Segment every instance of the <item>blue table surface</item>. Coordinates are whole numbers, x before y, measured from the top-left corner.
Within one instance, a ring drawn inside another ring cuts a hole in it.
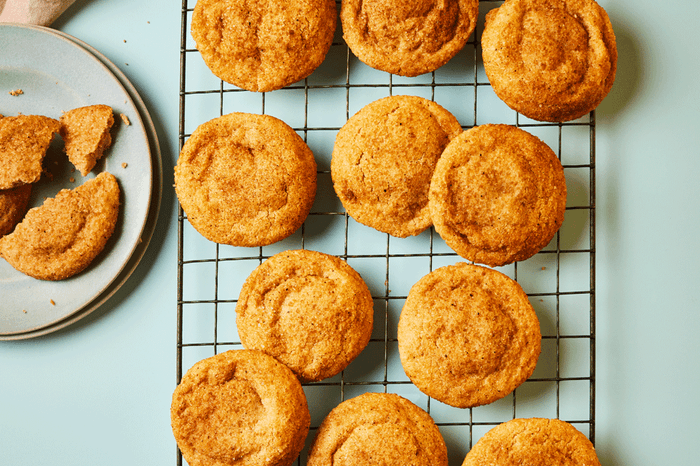
[[[597,339],[596,446],[602,465],[697,465],[695,447],[700,416],[700,337],[700,305],[695,287],[700,281],[700,227],[698,177],[700,173],[700,94],[695,88],[700,69],[699,2],[667,3],[648,0],[600,0],[613,22],[619,50],[618,74],[613,90],[597,110],[596,149]],[[159,135],[164,169],[164,189],[157,229],[143,261],[121,290],[97,311],[75,325],[48,336],[24,341],[0,342],[0,465],[174,465],[176,449],[169,422],[170,398],[176,382],[177,202],[172,188],[172,170],[178,155],[178,109],[181,14],[179,2],[128,0],[78,0],[52,26],[83,40],[104,54],[126,74],[147,104]]]

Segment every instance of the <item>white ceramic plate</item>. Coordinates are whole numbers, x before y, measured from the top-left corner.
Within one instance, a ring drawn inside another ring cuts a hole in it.
[[[143,243],[149,241],[151,232],[146,227],[153,209],[154,175],[161,176],[154,172],[152,146],[142,115],[145,110],[140,99],[136,101],[124,86],[125,78],[114,74],[116,68],[84,44],[66,35],[47,28],[20,25],[0,24],[0,43],[4,44],[0,58],[0,114],[11,116],[19,113],[44,115],[56,118],[69,109],[99,103],[112,106],[116,122],[112,132],[113,143],[105,156],[85,179],[75,170],[62,152],[60,138],[56,138],[47,155],[45,166],[53,175],[52,179],[45,177],[36,185],[30,203],[34,206],[41,205],[44,197],[53,196],[62,188],[73,188],[102,171],[108,171],[117,177],[122,192],[120,217],[114,233],[105,249],[85,271],[66,280],[54,282],[36,280],[13,269],[7,262],[0,260],[0,339],[27,338],[63,327],[95,308],[122,283],[135,266],[133,256],[142,254]],[[9,91],[22,88],[23,94],[13,97]],[[120,114],[126,115],[132,124],[127,125],[122,122]]]

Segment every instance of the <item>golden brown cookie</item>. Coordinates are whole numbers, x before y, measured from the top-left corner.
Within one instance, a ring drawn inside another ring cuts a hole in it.
[[[42,206],[31,209],[11,234],[0,238],[0,255],[16,269],[25,274],[41,280],[61,280],[72,276],[84,270],[103,249],[114,230],[118,218],[120,190],[116,178],[108,172],[104,172],[73,190],[63,189],[53,198],[47,199]]]
[[[342,0],[340,16],[344,39],[354,54],[363,62],[373,68],[394,74],[411,77],[433,71],[446,63],[463,48],[474,29],[478,15],[478,0],[448,0],[440,2],[429,0]]]
[[[359,466],[382,465],[442,466],[448,465],[447,452],[442,435],[429,414],[408,400],[396,394],[368,392],[342,402],[331,411],[321,424],[311,448],[308,459],[307,466]]]
[[[547,466],[600,466],[594,447],[588,438],[571,424],[561,420],[536,418],[526,419],[517,418],[499,425],[487,432],[473,447],[466,456],[462,466],[489,466],[493,465],[506,466],[526,465]]]
[[[344,261],[334,256],[308,250],[293,250],[279,253],[269,258],[253,271],[243,285],[236,308],[238,333],[244,347],[263,351],[285,364],[297,375],[302,382],[318,381],[340,373],[366,346],[371,336],[373,325],[373,301],[369,289],[359,274]]]
[[[221,79],[246,90],[262,92],[283,88],[308,76],[322,63],[332,43],[337,21],[336,5],[334,0],[289,0],[282,2],[271,0],[244,2],[229,0],[198,0],[192,16],[191,33],[204,61],[213,73]]]
[[[538,318],[524,291],[516,282],[500,272],[485,267],[463,263],[438,268],[422,278],[411,288],[401,313],[398,326],[398,348],[405,373],[422,392],[446,404],[460,408],[465,408],[488,404],[508,395],[531,375],[535,368],[541,349],[541,336]]]
[[[5,117],[0,119],[0,190],[38,181],[41,177],[42,171],[42,162],[53,138],[59,131],[59,122],[54,119],[39,115],[19,115],[12,117]]]
[[[542,141],[524,130],[508,125],[483,125],[469,129],[449,143],[437,165],[430,186],[430,209],[435,229],[450,247],[465,259],[492,266],[498,266],[529,258],[549,243],[563,222],[566,203],[566,186],[563,168],[553,151]]]
[[[191,466],[284,466],[291,465],[303,448],[310,425],[310,415],[305,395],[300,382],[287,367],[262,352],[250,350],[230,350],[200,361],[188,370],[173,394],[171,408],[171,423],[174,436],[185,460]]]
[[[315,198],[317,170],[313,153],[297,133],[285,123],[271,116],[240,113],[232,113],[209,121],[199,126],[186,141],[175,168],[175,186],[178,198],[190,222],[197,231],[211,241],[236,246],[265,246],[285,238],[299,228],[307,217]]]
[[[93,168],[98,160],[104,155],[104,151],[109,147],[112,141],[110,133],[114,120],[112,108],[106,105],[91,105],[70,110],[60,117],[60,134],[64,142],[64,149],[70,161],[80,172],[82,176],[86,176]]]
[[[335,191],[349,215],[359,222],[383,232],[399,237],[419,234],[431,225],[428,197],[430,181],[437,161],[449,141],[462,132],[460,124],[452,114],[436,103],[420,97],[403,95],[383,98],[367,105],[350,118],[337,134],[331,160],[331,175]]]
[[[14,228],[22,219],[26,213],[29,199],[31,194],[32,188],[32,184],[27,184],[5,190],[0,190],[0,237],[12,232]]]
[[[595,109],[611,89],[615,78],[617,63],[616,39],[607,13],[593,0],[509,0],[501,6],[488,12],[481,40],[484,69],[497,96],[513,109],[532,119],[555,122],[577,119]]]

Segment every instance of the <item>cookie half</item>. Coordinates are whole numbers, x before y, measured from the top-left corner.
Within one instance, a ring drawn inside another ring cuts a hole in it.
[[[211,71],[222,80],[246,90],[262,92],[283,88],[308,76],[322,63],[332,43],[337,21],[337,11],[335,0],[289,0],[282,2],[270,0],[243,2],[232,0],[198,0],[192,15],[191,34],[204,61]]]
[[[543,466],[574,466],[581,465],[600,466],[594,447],[588,438],[569,423],[556,419],[547,419],[539,418],[523,419],[519,418],[500,424],[489,431],[472,447],[461,466],[485,466],[489,465],[512,466],[527,464],[535,464]]]
[[[368,344],[373,329],[373,301],[369,289],[359,274],[344,261],[334,256],[308,250],[292,250],[279,253],[269,258],[253,271],[243,285],[236,308],[238,333],[244,347],[263,351],[290,367],[302,382],[318,381],[340,373]]]
[[[20,115],[16,116],[0,118],[0,190],[12,188],[24,184],[33,183],[39,181],[43,170],[42,163],[54,135],[59,133],[60,124],[57,120],[42,115]]]
[[[105,247],[115,228],[118,219],[120,190],[116,178],[105,171],[73,190],[63,189],[53,198],[47,199],[43,205],[29,210],[24,218],[11,234],[0,238],[0,255],[18,271],[35,278],[45,280],[60,280],[68,278],[84,270]]]
[[[446,445],[438,428],[428,413],[408,400],[396,394],[368,392],[342,402],[329,413],[320,426],[309,454],[307,466],[366,466],[379,464],[390,465],[444,466],[448,464]]]
[[[449,61],[463,48],[475,27],[478,15],[478,0],[448,0],[440,2],[429,0],[419,0],[408,2],[401,0],[342,0],[340,16],[343,31],[343,37],[351,50],[361,61],[373,68],[395,74],[410,77],[434,71]]]
[[[492,266],[498,266],[526,259],[537,253],[549,243],[563,223],[566,204],[566,186],[563,168],[556,155],[544,142],[524,130],[508,125],[483,125],[469,129],[449,143],[438,162],[430,186],[430,210],[435,229],[450,247],[462,257],[471,261]]]
[[[32,184],[26,184],[17,187],[5,190],[0,190],[0,237],[12,232],[14,228],[22,219],[27,211],[27,207],[32,190]]]
[[[402,95],[388,97],[372,102],[353,115],[337,133],[331,160],[331,173],[334,189],[349,215],[360,223],[397,237],[405,237],[419,234],[432,224],[428,202],[428,191],[433,172],[439,158],[449,141],[462,132],[460,124],[452,114],[436,103],[421,97]]]
[[[247,350],[231,350],[200,361],[189,369],[173,393],[171,407],[171,423],[173,434],[184,458],[190,466],[287,466],[292,464],[302,450],[310,425],[310,415],[305,394],[299,381],[287,367],[262,352]]]
[[[420,279],[410,290],[399,319],[398,330],[398,347],[404,372],[423,393],[451,406],[465,408],[487,404],[505,397],[527,379],[534,371],[541,349],[541,336],[538,318],[524,291],[515,281],[495,270],[465,263],[459,263],[437,269]]]
[[[242,113],[232,113],[209,121],[199,126],[186,141],[175,168],[175,187],[178,198],[192,226],[206,238],[214,242],[236,246],[261,246],[268,245],[287,237],[299,228],[306,218],[314,201],[316,190],[317,166],[312,152],[298,134],[284,122],[272,116]]]
[[[616,75],[617,61],[616,39],[607,13],[593,0],[510,0],[487,14],[485,26],[481,39],[484,68],[495,93],[511,108],[532,119],[542,121],[559,122],[577,119],[595,109],[610,91]]]
[[[86,176],[94,167],[99,159],[103,157],[105,150],[110,146],[112,141],[110,131],[114,123],[112,107],[105,105],[92,105],[73,109],[64,113],[60,118],[60,134],[64,143],[64,149],[70,161],[80,172],[82,176]]]

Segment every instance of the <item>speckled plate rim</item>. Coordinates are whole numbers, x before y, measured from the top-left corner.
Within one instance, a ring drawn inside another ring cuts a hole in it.
[[[0,341],[28,339],[49,334],[69,326],[82,319],[96,310],[115,294],[133,273],[140,262],[154,233],[161,204],[163,178],[161,152],[156,130],[147,108],[142,99],[133,85],[119,68],[93,47],[86,43],[65,33],[52,29],[40,26],[0,23],[0,27],[15,27],[38,31],[69,42],[91,56],[107,69],[126,91],[136,110],[147,136],[150,155],[150,162],[152,171],[150,201],[139,240],[135,245],[130,256],[114,279],[91,300],[83,306],[68,314],[63,319],[58,319],[46,325],[19,332],[0,334]]]

